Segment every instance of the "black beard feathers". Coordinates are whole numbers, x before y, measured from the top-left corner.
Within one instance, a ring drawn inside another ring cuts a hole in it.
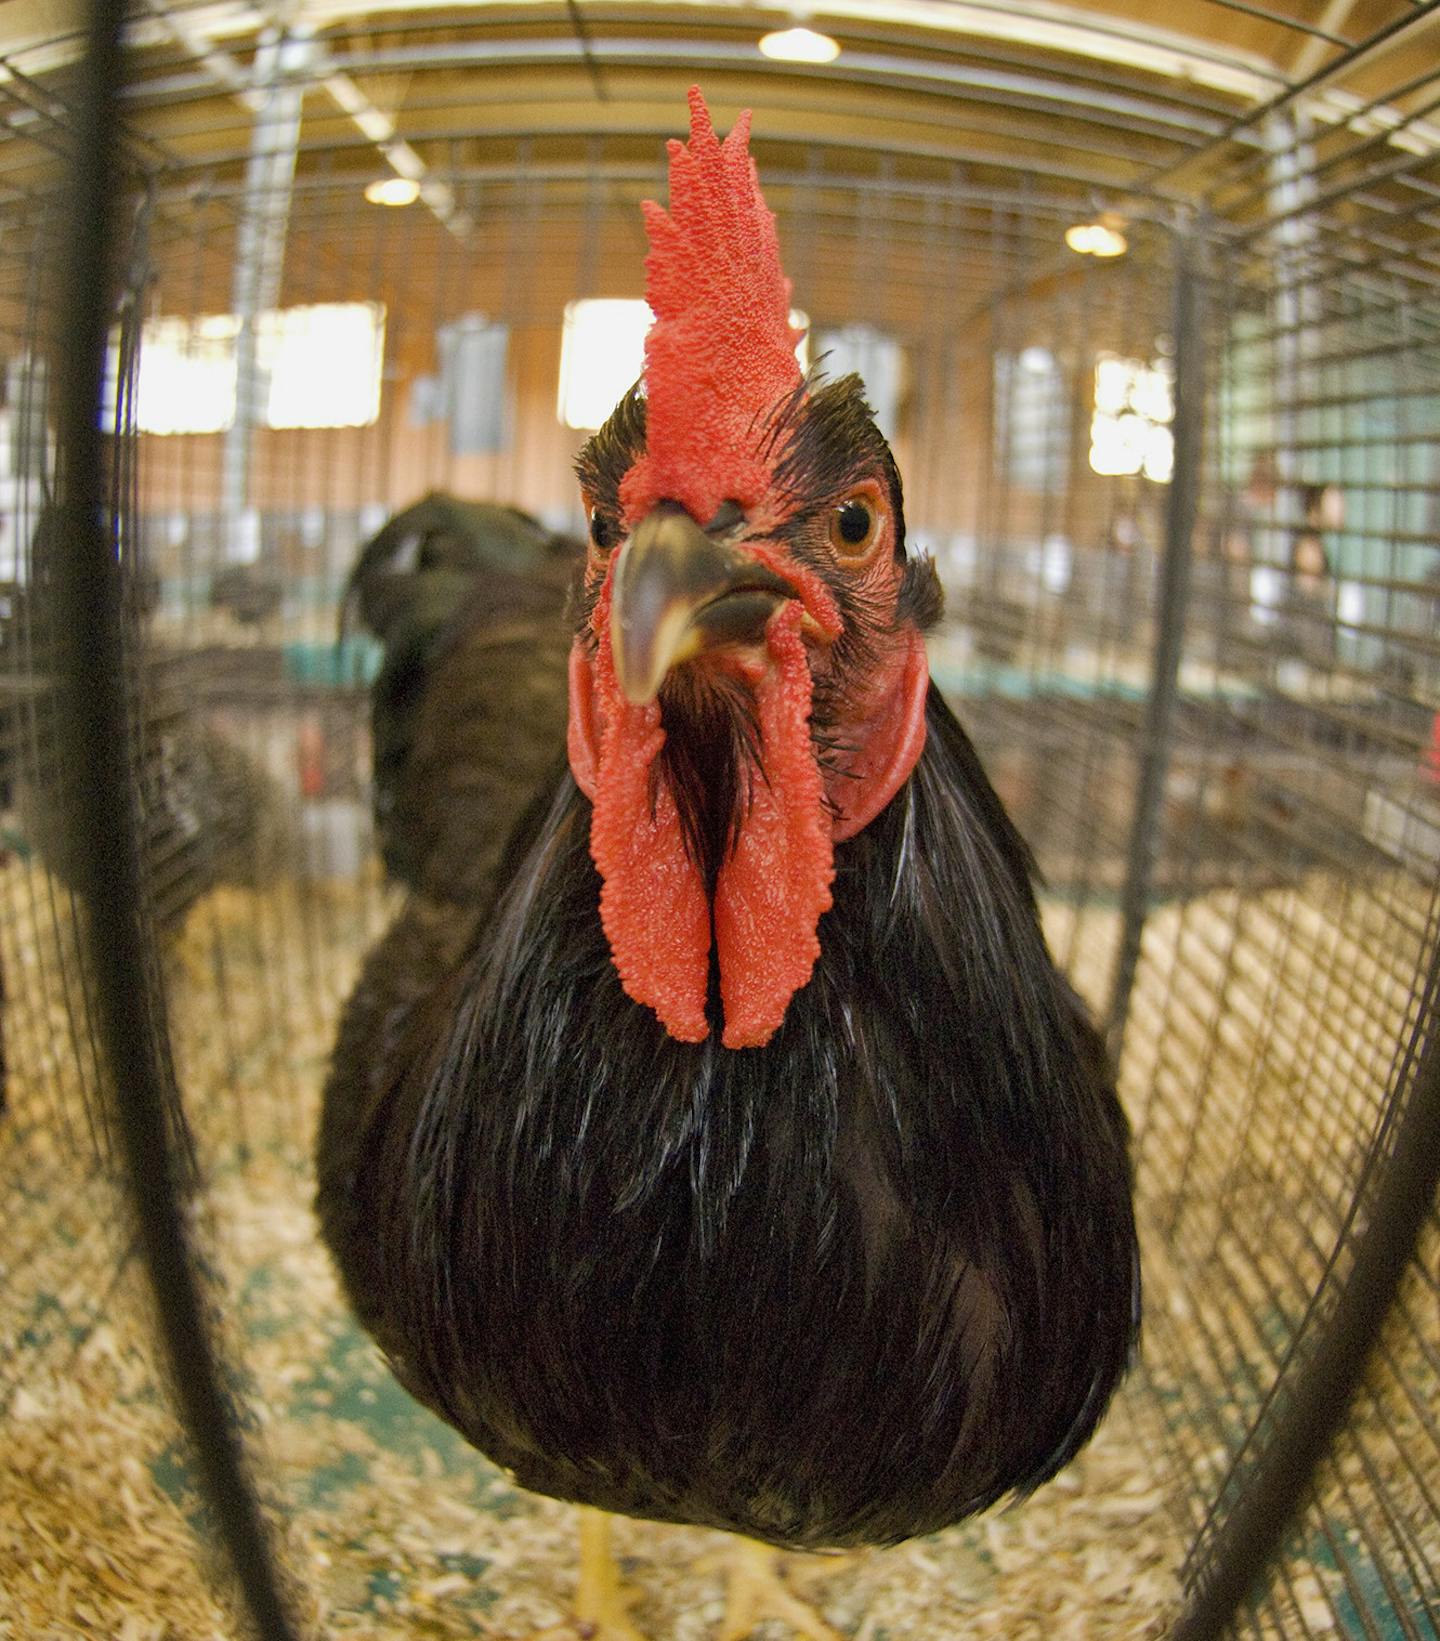
[[[707,895],[712,895],[721,868],[732,852],[749,809],[755,779],[765,779],[754,695],[740,682],[686,665],[668,679],[660,698],[662,723],[667,737],[652,772],[652,785],[664,780],[675,802],[687,854],[702,875]]]

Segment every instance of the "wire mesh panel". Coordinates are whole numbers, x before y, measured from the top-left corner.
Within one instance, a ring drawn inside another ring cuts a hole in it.
[[[1150,1359],[1158,1386],[1195,1411],[1204,1395],[1208,1430],[1175,1420],[1178,1443],[1208,1505],[1191,1570],[1203,1570],[1210,1529],[1235,1501],[1285,1409],[1289,1385],[1321,1344],[1416,1072],[1425,994],[1435,960],[1440,811],[1434,751],[1439,695],[1435,666],[1437,371],[1433,225],[1424,220],[1436,177],[1435,149],[1352,129],[1318,135],[1301,118],[1271,137],[1263,172],[1250,163],[1212,193],[1238,227],[1219,264],[1219,369],[1209,395],[1210,444],[1187,648],[1206,668],[1196,686],[1209,718],[1181,724],[1177,748],[1193,746],[1199,769],[1194,803],[1225,836],[1231,878],[1220,897],[1189,894],[1150,929],[1127,1039],[1127,1072],[1148,1082],[1138,1133],[1139,1152],[1199,1334],[1155,1326]],[[1392,1318],[1371,1377],[1270,1596],[1283,1622],[1408,1636],[1436,1633],[1436,1399],[1433,1260],[1421,1255]]]
[[[1139,708],[1115,707],[1108,727],[1066,678],[1063,705],[1015,708],[993,681],[994,757],[1044,771],[1054,786],[1011,793],[1054,884],[1079,881],[1079,905],[1054,921],[1060,950],[1110,1003],[1133,1112],[1152,1275],[1144,1373],[1166,1419],[1196,1538],[1186,1576],[1204,1579],[1217,1532],[1245,1493],[1309,1360],[1320,1351],[1415,1077],[1436,947],[1436,576],[1435,268],[1433,70],[1361,98],[1333,92],[1354,122],[1329,123],[1283,95],[1243,153],[1216,143],[1206,201],[1215,218],[1179,244],[1179,276],[1198,269],[1205,284],[1203,481],[1194,531],[1166,543],[1156,479],[1170,479],[1174,325],[1153,300],[1120,299],[1132,341],[1116,350],[1092,317],[1078,334],[1093,379],[1078,391],[1038,352],[1030,365],[1052,393],[1030,412],[1028,446],[1005,427],[1019,402],[1000,354],[984,566],[991,586],[968,607],[982,651],[1011,662],[1041,641],[1047,574],[1081,613],[1084,591],[1070,589],[1074,520],[1122,420],[1130,446],[1115,456],[1136,477],[1101,487],[1112,509],[1132,509],[1109,552],[1124,568],[1107,601],[1120,641],[1098,651],[1101,692],[1121,696],[1129,661],[1152,691],[1164,651],[1153,646],[1155,613],[1184,625],[1163,746],[1146,744]],[[1437,1421],[1432,1223],[1359,1400],[1254,1626],[1266,1633],[1435,1634]],[[1038,349],[1064,320],[1054,283],[1038,280],[994,305],[994,325]],[[1150,539],[1184,555],[1183,575],[1156,580],[1152,558],[1136,603],[1129,558],[1145,534],[1133,494],[1150,498]],[[1133,918],[1106,905],[1105,885],[1145,868],[1143,937],[1133,971],[1123,956]],[[1033,609],[1022,617],[994,598],[1006,560],[1029,552]],[[1162,779],[1153,832],[1125,857],[1146,767],[1158,753]],[[1054,428],[1085,420],[1090,460],[1066,466]],[[1045,553],[1044,520],[1067,519]],[[1087,636],[1106,624],[1079,614]]]
[[[1142,1362],[1093,1450],[1025,1507],[828,1576],[826,1613],[852,1636],[1160,1636],[1177,1610],[1179,1581],[1201,1584],[1332,1320],[1418,1074],[1440,926],[1440,272],[1435,68],[1410,31],[1424,9],[1375,4],[1313,22],[1254,7],[1200,7],[1232,33],[1157,42],[1133,19],[1027,16],[1031,38],[977,13],[962,49],[874,20],[845,77],[788,81],[755,145],[817,369],[860,369],[904,476],[909,541],[936,556],[948,598],[929,661],[1038,859],[1051,948],[1110,1032],[1133,1129],[1149,1299]],[[507,32],[492,18],[298,16],[291,26],[155,6],[134,19],[105,427],[115,429],[109,532],[125,585],[131,766],[160,1039],[205,1291],[297,1607],[327,1633],[528,1634],[565,1611],[571,1524],[560,1506],[529,1499],[402,1395],[344,1311],[309,1216],[315,1112],[340,1004],[396,901],[374,856],[368,694],[380,657],[340,609],[354,560],[387,519],[432,491],[519,505],[554,532],[582,527],[570,464],[597,417],[580,390],[613,352],[622,375],[591,389],[603,416],[638,357],[615,344],[643,287],[639,199],[658,196],[690,58],[733,74],[739,22],[667,16],[663,94],[639,76],[662,47],[631,17],[574,46],[553,18]],[[192,1578],[207,1523],[194,1458],[166,1406],[106,1126],[92,992],[62,824],[86,787],[57,757],[54,636],[46,621],[58,314],[44,277],[66,214],[54,164],[70,138],[63,41],[0,77],[0,339],[5,354],[0,434],[0,924],[5,1076],[0,1136],[0,1462],[18,1505],[0,1505],[1,1616],[29,1633],[236,1632],[227,1582]],[[1240,1626],[1263,1635],[1440,1635],[1440,1386],[1433,1221],[1355,1404],[1266,1593]],[[654,1634],[706,1634],[715,1592],[695,1570],[704,1535],[629,1528]],[[1064,249],[1077,220],[1129,242],[1113,261]],[[365,203],[365,183],[412,183],[404,211]],[[595,84],[619,110],[571,116]]]
[[[1394,245],[1382,275],[1356,253],[1364,205],[1343,194],[1344,222],[1315,222],[1278,257],[1256,226],[1179,241],[1179,261],[1204,277],[1205,449],[1199,515],[1189,539],[1167,541],[1158,479],[1170,479],[1174,318],[1126,288],[1135,269],[1103,275],[1123,324],[1112,345],[1095,303],[1075,331],[1089,380],[1066,391],[1061,370],[1018,443],[1007,353],[998,352],[994,473],[983,511],[994,538],[977,555],[989,582],[965,609],[981,652],[1026,669],[1022,681],[991,674],[984,733],[995,766],[1031,770],[1012,798],[1055,889],[1070,886],[1075,904],[1054,909],[1057,949],[1113,1012],[1132,1109],[1151,1278],[1144,1375],[1165,1420],[1195,1539],[1186,1574],[1203,1579],[1214,1531],[1243,1495],[1308,1357],[1320,1348],[1397,1121],[1413,1085],[1437,933],[1436,683],[1433,665],[1436,495],[1432,245]],[[1436,1376],[1432,1224],[1360,1399],[1254,1627],[1261,1633],[1435,1634]],[[1114,889],[1133,874],[1138,775],[1158,751],[1163,781],[1142,861],[1149,884],[1137,966],[1124,965],[1127,911]],[[1157,618],[1182,623],[1175,702],[1161,747],[1146,744],[1138,696],[1153,689]],[[1063,328],[1067,302],[1045,284],[996,304],[994,327],[1037,349]],[[1109,581],[1102,610],[1087,607],[1073,520],[1086,517],[1087,489],[1123,519],[1092,560]],[[1047,680],[1047,581],[1064,595],[1072,636],[1064,664]],[[1130,479],[1099,485],[1115,412],[1128,421]],[[1089,461],[1066,464],[1053,427],[1086,423]],[[1008,559],[1033,602],[1022,614],[998,596]],[[1418,193],[1433,167],[1429,148],[1402,167]],[[1182,580],[1155,575],[1165,552],[1186,556]],[[1045,548],[1049,518],[1067,522]]]
[[[59,1362],[105,1313],[124,1251],[111,1186],[113,1157],[97,1094],[98,1075],[88,978],[73,893],[73,863],[60,843],[61,829],[80,792],[59,768],[53,739],[57,638],[45,604],[46,553],[54,537],[55,451],[52,396],[57,320],[45,301],[46,279],[64,218],[45,155],[65,139],[64,108],[22,83],[5,87],[8,120],[35,132],[28,146],[31,168],[7,215],[0,270],[5,356],[3,409],[0,413],[0,481],[4,495],[0,567],[3,584],[4,703],[0,731],[5,822],[3,939],[5,1078],[0,1100],[4,1282],[5,1326],[0,1329],[0,1380],[13,1396],[38,1364]]]

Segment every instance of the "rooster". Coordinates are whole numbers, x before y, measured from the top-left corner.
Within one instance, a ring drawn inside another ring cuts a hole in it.
[[[942,1528],[1052,1477],[1088,1439],[1126,1368],[1138,1328],[1138,1274],[1126,1126],[1099,1036],[1045,950],[1032,887],[1032,862],[956,720],[928,679],[923,636],[942,609],[933,564],[906,551],[900,475],[853,376],[826,385],[801,377],[774,227],[747,152],[747,115],[721,144],[695,91],[689,145],[672,144],[670,211],[647,203],[649,333],[644,378],[577,458],[590,538],[572,601],[565,756],[534,792],[484,886],[420,889],[369,959],[343,1021],[323,1105],[317,1207],[352,1304],[406,1387],[531,1490],[616,1513],[721,1528],[771,1547],[888,1545]],[[489,845],[492,827],[436,753],[431,794],[413,794],[439,853]],[[462,622],[425,689],[464,747],[466,702],[505,682],[465,647]],[[834,1633],[752,1563],[722,1632],[737,1637],[769,1610],[818,1637]],[[606,1635],[634,1636],[614,1586],[583,1565],[579,1613]]]

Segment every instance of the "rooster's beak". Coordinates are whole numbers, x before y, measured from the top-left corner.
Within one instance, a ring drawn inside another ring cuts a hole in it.
[[[615,566],[611,613],[611,640],[617,680],[628,701],[641,706],[655,698],[670,668],[714,646],[758,641],[779,602],[794,595],[794,589],[743,551],[702,529],[680,505],[663,501],[634,529]]]

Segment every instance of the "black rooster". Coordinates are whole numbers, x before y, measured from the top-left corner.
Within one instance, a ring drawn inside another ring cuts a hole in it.
[[[422,887],[366,965],[336,1045],[319,1142],[319,1215],[353,1304],[409,1389],[531,1489],[626,1514],[720,1527],[783,1547],[885,1544],[940,1528],[1049,1478],[1087,1441],[1127,1366],[1139,1317],[1126,1124],[1097,1033],[1046,953],[1031,886],[1031,862],[960,727],[926,678],[922,633],[941,609],[933,565],[905,553],[900,477],[853,377],[820,388],[799,379],[771,219],[755,186],[743,118],[721,148],[695,93],[691,145],[672,145],[672,213],[652,207],[646,376],[578,459],[592,530],[570,646],[569,764],[536,788],[487,885],[453,865],[471,847],[487,860],[523,793],[489,778],[509,760],[526,776],[546,752],[519,701],[553,688],[554,632],[493,659],[483,638],[493,566],[444,593],[417,565],[392,584],[392,631],[444,630],[382,673],[382,698],[435,737],[419,762],[416,732],[390,727],[419,786],[402,794],[420,850],[403,874]],[[473,784],[471,714],[503,730]],[[585,1616],[633,1634],[581,1581]],[[428,863],[444,859],[466,884],[451,896]],[[745,1634],[753,1606],[724,1630]]]

